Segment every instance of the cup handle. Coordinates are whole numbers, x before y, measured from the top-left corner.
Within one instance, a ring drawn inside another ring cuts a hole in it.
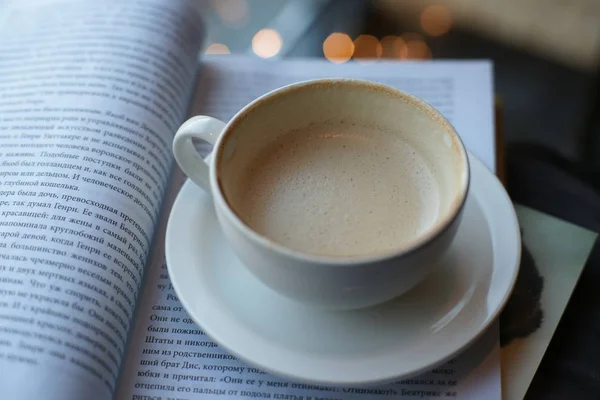
[[[191,140],[195,138],[206,141],[214,146],[217,140],[225,128],[226,124],[218,119],[206,116],[196,116],[189,119],[180,126],[173,139],[173,152],[176,161],[185,174],[197,185],[209,194],[211,194],[210,181],[209,177],[210,165],[199,155]]]

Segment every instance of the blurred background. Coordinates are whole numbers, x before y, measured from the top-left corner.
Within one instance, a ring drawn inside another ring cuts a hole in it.
[[[494,61],[495,91],[501,111],[497,124],[502,127],[503,140],[507,147],[528,143],[544,146],[588,171],[600,169],[600,85],[598,79],[600,55],[600,0],[447,0],[439,1],[417,0],[195,0],[200,3],[208,26],[209,45],[205,52],[221,54],[243,54],[265,58],[323,57],[334,63],[359,62],[363,58],[388,59],[446,59],[485,58]]]

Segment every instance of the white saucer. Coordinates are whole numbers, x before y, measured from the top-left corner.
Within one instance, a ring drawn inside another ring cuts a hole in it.
[[[264,370],[292,380],[332,385],[353,385],[383,383],[424,372],[449,359],[468,346],[493,322],[509,296],[517,275],[520,258],[520,234],[513,206],[499,181],[477,158],[470,154],[472,179],[463,219],[456,238],[445,262],[424,282],[408,293],[388,303],[365,310],[338,312],[313,309],[284,298],[262,284],[249,273],[232,252],[222,236],[209,196],[188,180],[182,188],[173,206],[166,233],[166,258],[172,284],[181,302],[193,320],[219,345],[246,362]]]

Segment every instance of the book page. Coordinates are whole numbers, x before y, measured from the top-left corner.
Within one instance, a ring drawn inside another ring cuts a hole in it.
[[[96,399],[113,397],[150,245],[173,161],[170,150],[172,137],[187,112],[197,68],[196,57],[201,41],[198,18],[182,1],[66,1],[14,2],[14,8],[6,9],[0,31],[0,253],[0,368],[2,372],[1,397],[13,399],[81,399],[93,392]]]
[[[261,398],[294,399],[319,398],[330,399],[371,398],[422,399],[443,397],[461,399],[501,399],[498,328],[496,323],[477,342],[460,356],[424,375],[377,388],[327,388],[286,381],[270,375],[242,362],[220,348],[187,316],[170,283],[164,257],[164,234],[168,212],[163,215],[155,250],[147,276],[147,286],[142,296],[131,348],[128,354],[117,398],[127,399],[176,397],[180,399],[229,398]],[[484,62],[448,62],[416,64],[378,64],[367,67],[356,65],[333,66],[325,62],[290,61],[269,62],[240,59],[217,58],[204,61],[192,114],[204,114],[227,120],[248,102],[270,90],[296,81],[325,76],[348,76],[379,81],[404,89],[428,101],[444,112],[463,137],[467,146],[494,171],[494,142],[492,113],[491,66]],[[185,178],[176,167],[167,203],[172,202]],[[205,155],[210,149],[205,146],[200,149]]]

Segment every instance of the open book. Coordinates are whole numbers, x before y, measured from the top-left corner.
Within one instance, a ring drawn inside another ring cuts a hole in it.
[[[380,388],[325,388],[284,381],[243,363],[217,346],[190,320],[171,287],[164,260],[164,229],[170,206],[185,178],[174,164],[170,140],[185,118],[200,113],[226,120],[248,102],[267,91],[295,81],[328,76],[357,77],[381,82],[406,90],[432,104],[452,122],[470,150],[491,169],[495,168],[491,64],[483,61],[455,62],[349,64],[338,66],[322,61],[261,61],[229,56],[197,60],[205,41],[200,14],[193,4],[183,1],[159,0],[111,1],[62,0],[13,3],[0,16],[0,236],[0,399],[154,399],[179,398],[184,399],[253,397],[286,399],[309,398],[423,398],[443,396],[464,399],[500,399],[500,368],[497,324],[460,356],[433,372]]]

